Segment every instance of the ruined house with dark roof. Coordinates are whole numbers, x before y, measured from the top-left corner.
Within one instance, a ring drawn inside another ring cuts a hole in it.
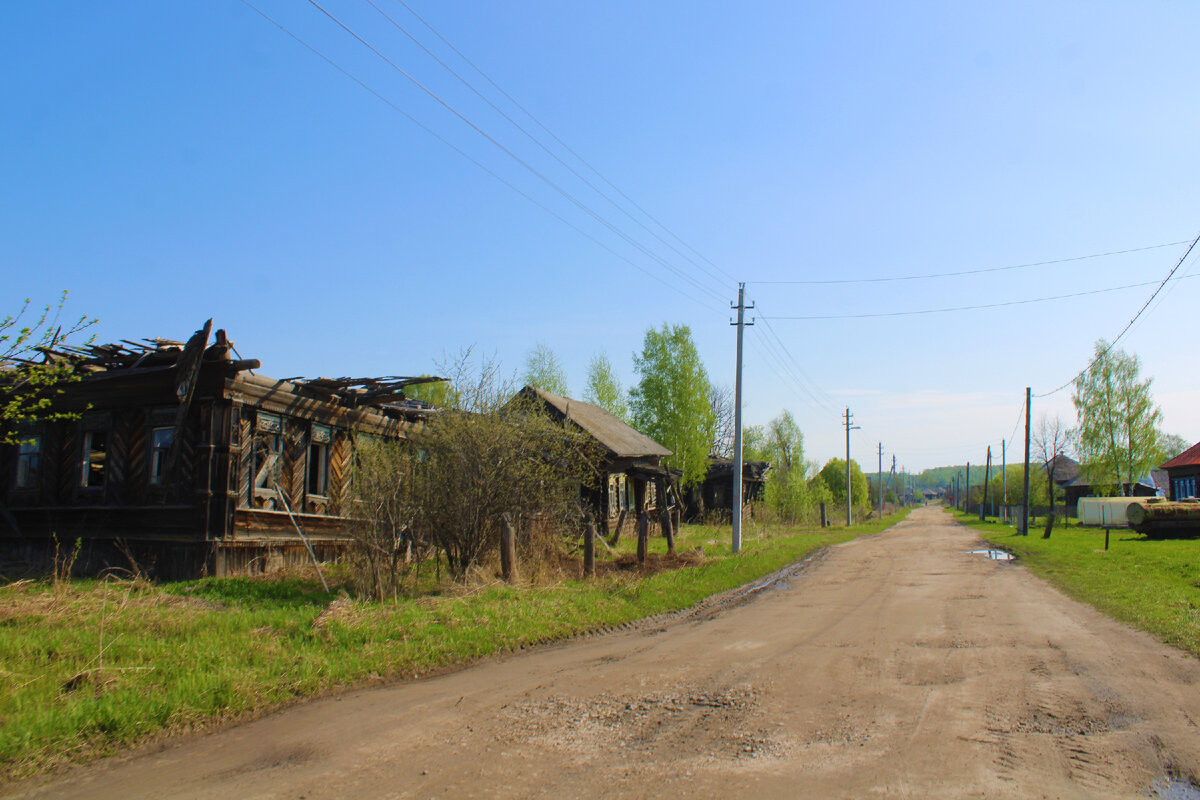
[[[75,413],[77,420],[24,424],[18,444],[0,447],[0,572],[43,571],[58,550],[68,550],[79,539],[78,571],[94,574],[107,568],[136,568],[165,579],[267,572],[289,564],[333,558],[345,548],[355,520],[348,489],[354,435],[400,438],[430,410],[405,398],[405,386],[437,379],[400,377],[278,380],[255,374],[259,361],[237,357],[224,331],[218,330],[210,343],[211,320],[186,343],[160,339],[63,349],[45,357],[71,360],[79,380],[63,386],[53,408]]]
[[[600,456],[595,466],[597,477],[592,486],[582,487],[583,501],[603,533],[619,533],[626,519],[636,520],[643,511],[662,520],[668,508],[678,508],[678,474],[661,463],[672,452],[606,410],[595,405],[565,397],[531,386],[525,386],[517,396],[542,408],[554,418],[575,425],[596,442]]]

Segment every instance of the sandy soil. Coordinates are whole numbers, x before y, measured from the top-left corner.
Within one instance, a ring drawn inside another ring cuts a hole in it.
[[[1070,601],[1016,565],[969,554],[979,540],[931,507],[886,532],[832,548],[810,564],[757,591],[628,631],[546,648],[437,678],[313,702],[240,727],[78,769],[0,792],[9,797],[163,798],[288,798],[763,797],[1064,798],[1192,796],[1189,780],[1200,773],[1200,662]]]

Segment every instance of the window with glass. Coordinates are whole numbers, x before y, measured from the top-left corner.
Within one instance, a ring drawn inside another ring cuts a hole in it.
[[[175,431],[173,427],[157,427],[152,429],[150,440],[151,447],[149,464],[150,472],[150,484],[160,486],[165,482],[170,450],[174,442]]]
[[[1175,499],[1177,500],[1196,497],[1197,480],[1195,476],[1190,477],[1175,479],[1174,483]]]
[[[108,432],[104,430],[85,430],[83,434],[82,447],[81,484],[82,488],[100,488],[104,486],[106,475],[108,448]]]
[[[40,459],[42,444],[42,436],[35,434],[30,434],[21,439],[18,446],[15,485],[17,489],[33,489],[37,486],[40,473]]]

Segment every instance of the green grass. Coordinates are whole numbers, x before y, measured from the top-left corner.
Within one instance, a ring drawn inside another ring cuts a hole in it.
[[[568,579],[551,585],[513,587],[499,583],[449,588],[439,594],[382,603],[359,601],[324,591],[317,582],[299,579],[214,579],[158,585],[118,581],[22,582],[0,588],[0,753],[0,778],[20,778],[65,762],[90,759],[158,735],[203,727],[223,720],[246,719],[304,698],[370,682],[411,678],[456,667],[495,654],[694,605],[705,597],[756,579],[826,545],[881,530],[902,517],[897,515],[850,528],[806,529],[746,524],[742,554],[731,557],[728,528],[685,526],[677,547],[694,566],[649,573],[637,570],[608,570],[592,581]],[[650,552],[663,553],[666,542],[654,536]],[[626,537],[620,549],[636,546],[636,537]]]
[[[980,537],[1019,556],[1033,573],[1047,580],[1072,597],[1088,603],[1112,617],[1148,632],[1163,641],[1200,657],[1200,540],[1151,540],[1129,530],[1111,530],[1108,551],[1104,550],[1104,531],[1076,526],[1060,529],[1057,525],[1049,541],[1042,538],[1042,529],[1031,524],[1031,537],[1017,536],[1011,527],[995,522],[980,523],[977,516],[954,513],[955,518],[980,533]]]

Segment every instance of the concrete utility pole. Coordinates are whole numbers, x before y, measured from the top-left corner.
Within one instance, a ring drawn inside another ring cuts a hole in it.
[[[881,441],[878,446],[878,474],[877,483],[878,497],[879,517],[882,518],[884,511],[883,490],[882,467],[882,459],[883,449]]]
[[[844,422],[846,438],[846,484],[847,494],[846,498],[847,528],[852,524],[852,492],[850,459],[850,431],[860,429],[860,426],[852,426],[853,418],[849,408],[847,406],[844,416]]]
[[[1030,502],[1029,485],[1030,434],[1031,420],[1031,387],[1027,387],[1026,396],[1025,456],[1024,463],[1024,493],[1022,517],[1021,535],[1028,535],[1028,528],[1030,515],[1029,500]]]
[[[743,349],[743,328],[754,323],[745,323],[744,313],[747,308],[744,301],[744,283],[739,283],[737,306],[730,306],[737,309],[737,322],[732,324],[737,326],[735,397],[734,419],[735,427],[733,483],[732,536],[731,549],[734,554],[740,552],[741,540],[741,526],[743,478],[742,401]],[[755,308],[752,303],[748,308]]]

